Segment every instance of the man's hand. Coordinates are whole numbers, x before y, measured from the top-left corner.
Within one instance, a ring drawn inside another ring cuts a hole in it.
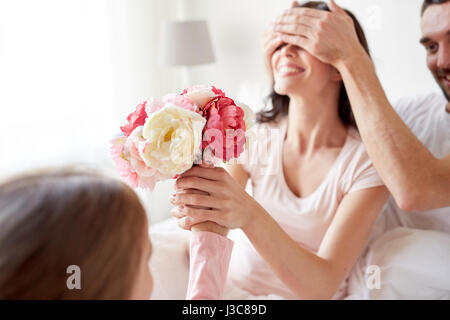
[[[281,34],[274,31],[275,22],[271,22],[265,31],[263,35],[262,42],[264,57],[265,66],[268,74],[271,81],[273,81],[273,75],[271,59],[273,54],[278,47],[284,43],[281,39]]]
[[[323,62],[332,65],[338,69],[344,61],[365,53],[364,49],[360,43],[358,38],[352,18],[340,7],[333,0],[329,0],[329,6],[331,12],[307,8],[290,8],[280,17],[277,20],[274,27],[274,31],[281,32],[281,41],[299,46],[308,51],[309,53]]]
[[[284,42],[281,39],[281,33],[274,30],[275,22],[273,21],[267,27],[263,34],[262,40],[262,44],[264,56],[264,60],[268,75],[271,81],[273,81],[272,61],[271,63],[273,54],[277,48],[281,46]],[[291,6],[291,8],[295,7],[298,2],[294,1]]]

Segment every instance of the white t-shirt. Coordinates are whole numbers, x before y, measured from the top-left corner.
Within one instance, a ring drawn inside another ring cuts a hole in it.
[[[442,93],[434,93],[432,94],[402,98],[393,105],[399,115],[416,136],[430,151],[436,158],[443,158],[450,153],[450,113],[446,112],[447,101]],[[404,227],[426,230],[435,230],[450,233],[450,207],[426,211],[409,213],[402,211],[391,196],[382,215],[379,220],[385,219],[385,231],[399,226]]]
[[[344,146],[331,168],[327,176],[312,194],[303,198],[299,198],[291,191],[286,183],[282,168],[282,149],[287,127],[287,117],[278,124],[258,124],[251,129],[253,137],[257,138],[256,142],[250,138],[250,147],[243,156],[244,161],[243,166],[250,175],[254,197],[271,215],[289,236],[304,247],[312,251],[317,252],[344,196],[355,191],[383,185],[368,155],[357,131],[350,129]],[[290,300],[296,298],[284,284],[278,279],[242,232],[233,232],[231,236],[235,242],[230,268],[229,276],[232,283],[255,295],[267,295],[274,294]],[[345,292],[345,280],[335,298],[341,297]]]

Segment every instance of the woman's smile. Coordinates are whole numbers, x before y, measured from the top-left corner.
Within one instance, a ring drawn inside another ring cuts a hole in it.
[[[296,76],[304,72],[306,70],[305,69],[291,62],[283,62],[278,65],[276,72],[277,76],[282,77],[287,77]]]

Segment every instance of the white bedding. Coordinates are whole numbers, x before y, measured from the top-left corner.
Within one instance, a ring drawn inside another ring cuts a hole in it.
[[[153,290],[150,299],[163,300],[182,300],[186,298],[187,287],[189,275],[189,257],[188,253],[189,237],[190,232],[179,228],[174,217],[154,225],[150,229],[150,236],[152,244],[152,255],[150,261],[150,266],[153,278]],[[224,293],[224,299],[231,300],[245,300],[282,299],[276,295],[265,296],[254,296],[247,292],[239,288],[232,285],[228,281]]]
[[[348,299],[400,300],[409,299],[426,299],[437,300],[441,299],[450,300],[450,235],[442,232],[404,228],[396,228],[381,235],[370,245],[366,253],[358,261],[350,277],[348,291],[349,295]],[[380,271],[380,288],[369,290],[366,284],[366,271],[368,266],[378,266]]]
[[[352,272],[349,281],[349,295],[347,299],[450,299],[450,235],[443,233],[432,231],[398,228],[385,233],[372,243],[365,254],[359,259]],[[190,232],[178,228],[174,217],[150,227],[150,233],[153,250],[150,264],[154,282],[154,286],[151,299],[169,300],[174,299],[185,299],[189,274],[189,263],[188,248]],[[253,296],[249,293],[228,283],[225,289],[224,298],[230,300],[261,299],[283,299],[275,295],[267,296]],[[365,271],[369,265],[378,265],[381,271],[381,288],[372,290],[367,289]]]

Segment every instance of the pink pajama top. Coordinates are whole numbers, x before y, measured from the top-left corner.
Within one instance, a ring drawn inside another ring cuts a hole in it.
[[[223,294],[233,247],[233,241],[227,238],[212,232],[200,232],[194,231],[191,233],[190,246],[190,265],[188,289],[186,299],[191,300],[218,300],[223,299]]]

